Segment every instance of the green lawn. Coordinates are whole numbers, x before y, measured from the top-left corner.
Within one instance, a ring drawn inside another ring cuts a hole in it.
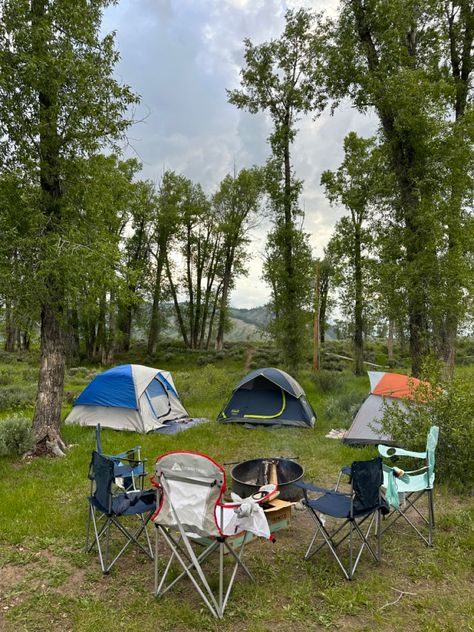
[[[423,631],[474,631],[474,603],[471,598],[474,575],[474,498],[454,496],[442,485],[436,487],[435,504],[437,523],[434,548],[429,549],[402,526],[387,533],[383,541],[383,562],[377,566],[364,554],[352,583],[344,580],[330,554],[324,551],[308,562],[302,560],[311,532],[312,522],[305,512],[294,511],[291,529],[278,532],[276,544],[255,540],[247,546],[246,560],[257,581],[254,585],[241,575],[236,583],[223,622],[216,623],[186,581],[160,601],[153,597],[153,563],[131,549],[105,578],[101,573],[97,557],[83,553],[88,488],[87,473],[95,430],[64,426],[62,435],[71,446],[65,460],[0,458],[0,630],[107,632],[119,630],[167,631],[202,630],[292,630],[323,629]],[[299,377],[318,416],[315,429],[247,430],[242,427],[218,425],[215,420],[230,385],[245,372],[243,363],[222,361],[214,369],[180,361],[172,374],[191,415],[209,417],[211,422],[172,437],[156,435],[142,436],[103,430],[103,448],[112,453],[140,443],[151,468],[156,456],[169,450],[182,449],[205,452],[221,463],[258,457],[286,455],[298,457],[306,472],[306,478],[322,484],[333,484],[340,465],[376,454],[374,448],[354,449],[324,437],[330,428],[348,425],[353,407],[368,391],[368,380],[345,373],[332,378],[326,376],[325,391],[306,372]],[[0,375],[10,375],[13,385],[34,381],[34,369],[25,365],[1,365]],[[70,371],[65,389],[70,401],[90,379],[90,370]],[[406,592],[396,604],[400,592]]]

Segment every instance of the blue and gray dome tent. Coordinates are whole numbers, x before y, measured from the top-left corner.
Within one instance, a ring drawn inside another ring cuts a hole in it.
[[[72,410],[64,422],[70,424],[75,423],[86,426],[94,426],[99,423],[103,426],[119,430],[129,430],[144,433],[160,428],[167,421],[188,417],[188,413],[181,403],[170,373],[166,371],[140,365],[127,364],[115,367],[97,375],[76,399]]]
[[[248,424],[297,426],[304,427],[313,427],[315,422],[315,414],[305,395],[303,389],[295,379],[282,370],[274,368],[260,368],[251,372],[238,383],[230,399],[218,417],[218,421],[228,423],[230,422]]]

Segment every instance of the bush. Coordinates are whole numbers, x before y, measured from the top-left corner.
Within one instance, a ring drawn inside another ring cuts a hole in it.
[[[24,369],[22,372],[22,380],[25,382],[31,382],[36,383],[38,380],[38,370],[32,369]]]
[[[317,388],[319,388],[321,392],[326,393],[333,392],[341,389],[345,382],[343,376],[338,373],[324,369],[312,374],[313,379]]]
[[[430,427],[436,424],[439,428],[439,440],[436,455],[436,474],[438,480],[449,482],[457,490],[473,491],[474,485],[474,470],[472,466],[472,456],[474,452],[474,391],[472,387],[472,376],[455,377],[447,381],[442,381],[437,370],[429,374],[431,386],[417,389],[414,395],[415,399],[406,402],[406,410],[402,412],[398,406],[387,406],[382,421],[382,427],[399,443],[408,449],[416,451],[424,451],[426,447],[426,437]]]
[[[325,412],[327,418],[336,420],[341,427],[349,427],[350,424],[354,416],[360,407],[364,398],[361,394],[354,391],[349,391],[342,394],[338,397],[333,397],[327,402]]]
[[[35,443],[35,439],[31,424],[31,420],[18,416],[13,416],[0,421],[0,456],[13,455],[21,455],[33,449]]]
[[[11,385],[4,388],[0,388],[0,410],[10,410],[33,405],[35,397],[36,390],[34,385],[28,386],[29,387],[15,385]]]
[[[12,383],[13,381],[13,377],[10,371],[4,369],[0,371],[0,385],[8,385]]]
[[[192,400],[200,403],[204,398],[207,400],[223,400],[230,395],[238,379],[235,372],[216,368],[213,364],[209,364],[198,371],[188,372],[174,372],[177,387],[185,405]]]

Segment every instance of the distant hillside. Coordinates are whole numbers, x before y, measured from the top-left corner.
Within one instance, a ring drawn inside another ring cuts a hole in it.
[[[268,325],[270,319],[270,315],[267,308],[264,306],[247,309],[243,309],[232,307],[229,308],[229,313],[231,318],[242,321],[249,324],[254,325],[257,327],[264,328]]]

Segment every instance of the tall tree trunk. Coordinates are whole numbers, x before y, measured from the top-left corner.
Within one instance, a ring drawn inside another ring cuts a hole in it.
[[[206,344],[206,350],[210,349],[210,345],[212,337],[213,329],[214,322],[220,295],[222,287],[222,280],[217,288],[213,303],[213,305],[209,321],[208,332]]]
[[[220,301],[218,327],[215,347],[216,351],[221,351],[223,348],[225,327],[228,305],[228,297],[230,281],[230,272],[226,263],[226,268],[224,274],[222,289],[222,293]]]
[[[10,352],[15,351],[16,339],[16,326],[15,328],[10,302],[7,300],[5,308],[5,342],[4,347],[5,351]]]
[[[361,244],[360,225],[355,225],[355,231],[354,236],[355,240],[354,249],[354,265],[355,287],[354,322],[354,334],[353,338],[354,352],[354,375],[364,375],[363,354],[363,292],[362,273],[361,250]]]
[[[290,142],[289,134],[290,128],[290,114],[288,110],[285,119],[284,156],[284,215],[285,237],[285,267],[287,278],[287,282],[285,302],[286,322],[285,349],[286,348],[285,354],[291,370],[296,370],[299,360],[298,337],[298,328],[295,324],[294,316],[296,303],[295,296],[295,274],[293,258],[293,216],[292,212]]]
[[[46,298],[41,310],[41,341],[40,345],[41,357],[38,387],[33,423],[36,440],[35,453],[63,456],[65,445],[61,439],[59,432],[65,368],[65,358],[64,335],[62,318],[63,314],[64,293],[60,278],[56,277],[49,277],[45,280]],[[48,220],[46,231],[54,233],[61,221],[62,209],[62,197],[60,173],[60,140],[58,132],[57,93],[57,82],[51,80],[43,69],[44,76],[40,77],[38,95],[40,129],[39,144],[39,161],[43,211]],[[49,27],[45,18],[48,4],[45,0],[31,0],[32,28],[32,49],[39,58],[45,58],[48,47],[47,39]]]
[[[388,361],[390,367],[393,364],[394,360],[394,322],[392,318],[390,318],[388,324],[387,350],[388,356]]]
[[[147,347],[147,351],[149,355],[155,355],[159,336],[160,314],[160,307],[162,288],[162,278],[165,254],[166,243],[162,244],[160,243],[159,248],[155,278],[152,307],[149,331]]]
[[[167,275],[173,299],[176,317],[179,329],[183,339],[186,348],[191,349],[183,318],[178,300],[177,295],[176,289],[173,281],[168,259],[165,255],[165,263]]]
[[[320,340],[321,344],[324,344],[325,340],[326,318],[327,306],[327,300],[329,288],[329,273],[325,273],[327,274],[322,275],[320,289],[320,307],[319,324]]]
[[[64,456],[65,445],[62,440],[59,433],[59,423],[61,415],[65,369],[64,334],[60,320],[61,315],[56,313],[50,305],[43,305],[41,313],[40,366],[36,403],[33,421],[33,428],[36,438],[36,444],[35,453],[39,455],[44,454],[52,454],[56,456]]]
[[[194,292],[192,274],[192,265],[191,242],[191,227],[189,223],[187,226],[186,261],[186,270],[188,290],[189,302],[188,311],[189,309],[189,342],[187,346],[192,349],[195,349],[194,342]]]
[[[114,293],[112,291],[110,295],[109,306],[109,328],[107,349],[107,353],[102,363],[105,365],[109,365],[113,364],[116,350],[117,330],[117,311],[115,301]]]
[[[441,339],[441,350],[447,376],[453,376],[456,351],[455,346],[457,337],[462,300],[462,281],[459,277],[459,264],[463,256],[461,244],[461,220],[462,196],[458,185],[462,174],[454,173],[452,180],[451,202],[447,219],[448,237],[448,258],[446,264],[447,271],[444,324]],[[474,8],[468,0],[462,0],[458,3],[452,2],[450,8],[448,3],[445,8],[448,13],[448,29],[450,45],[450,52],[451,72],[455,82],[456,91],[454,104],[455,116],[455,134],[457,130],[457,123],[464,118],[468,99],[471,76],[474,70],[474,58],[471,53],[474,40]],[[459,10],[459,21],[463,28],[460,29],[460,43],[457,39],[457,31],[455,23],[455,15]],[[466,166],[464,162],[458,167],[465,172]]]

